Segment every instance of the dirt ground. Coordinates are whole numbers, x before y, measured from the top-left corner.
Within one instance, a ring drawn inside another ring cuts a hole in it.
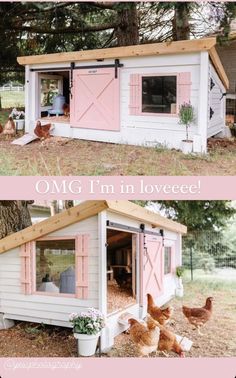
[[[200,156],[192,155],[185,155],[176,150],[169,150],[162,148],[153,148],[86,141],[57,137],[53,137],[43,142],[35,141],[23,147],[9,144],[13,139],[6,140],[5,135],[0,135],[0,175],[110,175],[225,175],[236,175],[236,139],[226,140],[213,139],[209,140],[209,154]]]
[[[220,283],[203,285],[196,282],[185,284],[185,295],[184,299],[174,299],[171,303],[175,310],[173,317],[173,324],[168,326],[172,331],[182,336],[186,336],[194,342],[190,352],[186,352],[186,357],[223,357],[236,356],[236,287],[229,284],[225,285]],[[70,329],[19,322],[12,329],[0,331],[0,357],[75,357],[77,354],[76,342]],[[182,314],[181,309],[182,304],[196,307],[202,305],[206,297],[213,295],[214,298],[212,319],[208,322],[202,330],[203,336],[198,335],[198,334],[187,321]],[[138,355],[135,346],[130,340],[129,335],[124,333],[115,338],[115,345],[108,353],[103,355],[103,357],[137,357]],[[170,357],[178,357],[174,353],[170,353]],[[156,358],[154,354],[152,357]],[[159,356],[163,357],[160,353]]]

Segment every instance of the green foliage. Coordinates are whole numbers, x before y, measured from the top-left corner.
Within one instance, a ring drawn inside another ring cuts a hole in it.
[[[177,266],[176,269],[176,275],[179,279],[180,278],[183,276],[185,269],[183,266]]]
[[[232,205],[231,201],[224,200],[214,201],[209,200],[207,201],[201,201],[198,200],[194,201],[152,201],[155,202],[159,202],[161,210],[164,210],[167,217],[177,221],[184,224],[188,227],[188,232],[206,230],[210,231],[210,230],[214,231],[222,229],[226,226],[228,222],[236,213],[236,209]]]
[[[179,109],[179,120],[180,124],[183,124],[186,128],[186,140],[188,140],[188,129],[193,121],[194,119],[194,111],[193,106],[189,103],[185,103],[181,105]]]
[[[208,32],[216,30],[220,27],[224,28],[224,39],[228,36],[230,22],[235,15],[235,3],[213,2],[200,3],[194,2],[136,2],[120,2],[114,3],[108,2],[5,2],[0,2],[0,16],[1,20],[0,27],[0,67],[0,84],[12,77],[16,77],[22,80],[23,67],[18,66],[16,59],[18,55],[27,55],[100,48],[117,45],[122,41],[127,42],[134,39],[134,43],[188,39],[192,36],[197,39]]]

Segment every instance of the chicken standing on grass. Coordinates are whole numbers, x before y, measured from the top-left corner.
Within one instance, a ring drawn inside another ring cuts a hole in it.
[[[5,125],[4,127],[3,134],[9,136],[13,135],[13,137],[16,133],[16,129],[15,124],[12,117],[9,116],[8,120]]]
[[[211,318],[213,307],[212,309],[212,305],[213,297],[208,297],[206,300],[205,306],[204,306],[200,308],[190,308],[186,306],[183,306],[182,309],[183,313],[188,320],[190,324],[194,325],[198,331],[198,334],[201,335],[200,328]]]
[[[173,313],[173,308],[170,306],[164,309],[162,309],[155,305],[155,303],[151,294],[147,294],[147,298],[148,304],[147,311],[151,316],[151,317],[157,321],[162,325],[164,325],[168,323]]]
[[[130,325],[130,337],[132,341],[136,344],[141,355],[142,356],[147,356],[151,353],[153,352],[157,352],[157,347],[159,342],[160,334],[160,330],[156,323],[153,319],[148,319],[148,323],[146,324],[142,324],[135,319],[131,318],[127,321]]]

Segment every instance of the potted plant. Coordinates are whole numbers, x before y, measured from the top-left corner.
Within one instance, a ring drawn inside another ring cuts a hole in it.
[[[183,297],[184,291],[182,280],[182,277],[184,273],[184,268],[183,266],[179,266],[177,267],[176,268],[177,283],[176,292],[176,296],[179,297]]]
[[[74,337],[78,340],[78,354],[82,356],[91,356],[95,354],[99,336],[100,336],[102,328],[104,328],[105,324],[104,318],[103,314],[99,311],[93,308],[88,308],[87,312],[82,312],[79,314],[73,313],[68,317],[73,326]]]
[[[189,128],[194,119],[194,111],[193,106],[189,103],[184,103],[180,106],[179,111],[179,123],[185,126],[186,130],[186,139],[182,141],[181,149],[184,154],[187,154],[192,152],[193,150],[193,141],[189,139]]]
[[[11,113],[10,116],[14,121],[16,127],[16,131],[21,130],[25,129],[24,128],[25,119],[25,115],[24,111],[19,111],[15,108],[13,108]]]

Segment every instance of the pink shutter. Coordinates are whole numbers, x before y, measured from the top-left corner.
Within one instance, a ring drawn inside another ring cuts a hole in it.
[[[27,295],[32,293],[32,272],[31,265],[32,267],[31,247],[31,243],[27,243],[23,245],[22,245],[20,250],[21,266],[21,285],[22,293]]]
[[[131,74],[130,77],[130,84],[129,82],[130,88],[130,95],[129,114],[131,115],[135,115],[139,114],[140,109],[141,97],[141,88],[140,75],[138,74]]]
[[[80,234],[82,235],[77,235],[76,240],[76,297],[82,299],[87,299],[88,297],[88,253],[89,235],[85,234]]]
[[[191,93],[191,73],[189,72],[183,72],[178,74],[178,91],[177,96],[178,106],[180,106],[184,103],[190,103]]]

